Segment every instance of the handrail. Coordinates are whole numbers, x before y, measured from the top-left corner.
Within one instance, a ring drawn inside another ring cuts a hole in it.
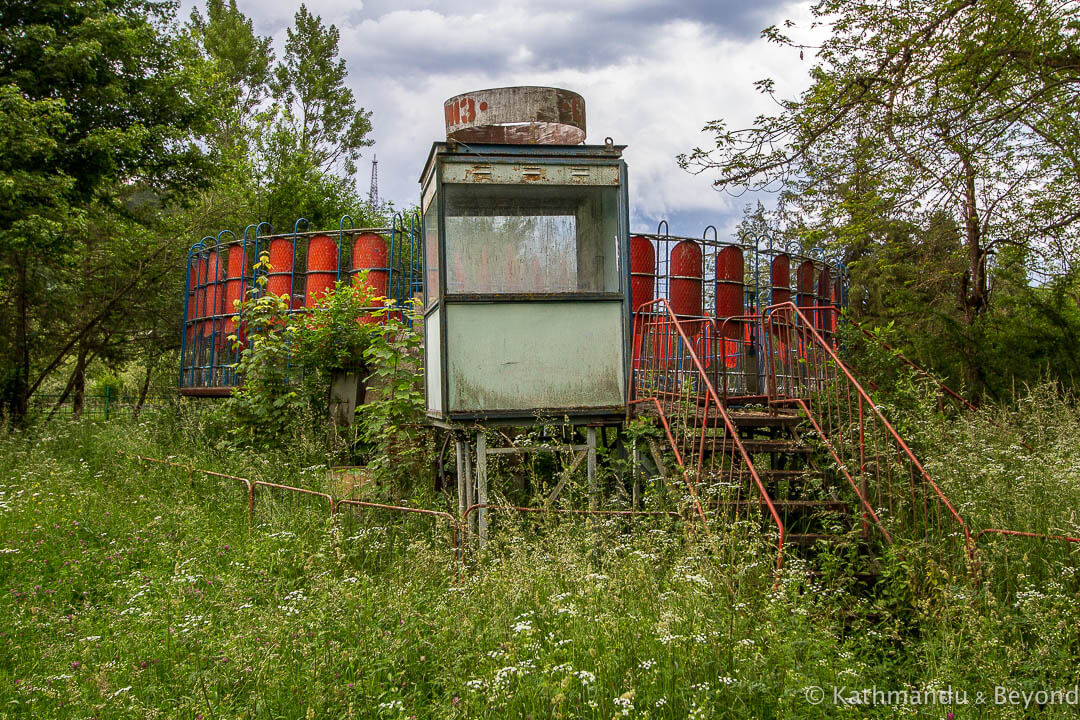
[[[922,376],[934,382],[939,386],[940,390],[960,403],[970,411],[978,411],[977,407],[943,382],[932,373],[908,358],[900,351],[894,348],[874,332],[863,327],[856,321],[848,319],[852,326],[858,328],[863,335],[878,343],[904,363],[913,369]]]
[[[824,350],[867,406],[882,424],[912,465],[933,490],[938,499],[944,506],[963,530],[968,557],[974,558],[974,544],[969,528],[939,487],[933,480],[906,443],[839,357],[833,347],[818,332],[816,328],[794,303],[786,302],[768,306],[763,317],[772,321],[772,316],[779,312],[792,313],[794,318],[801,320],[800,331],[809,334],[819,348]],[[770,392],[775,392],[775,380]]]
[[[777,558],[777,570],[782,567],[785,530],[782,520],[751,460],[724,405],[720,400],[701,362],[693,348],[693,345],[683,329],[678,318],[671,309],[666,298],[661,297],[649,303],[645,303],[640,306],[638,312],[638,319],[648,314],[646,308],[653,306],[662,310],[653,314],[661,316],[665,314],[678,334],[684,346],[686,355],[696,369],[706,391],[706,412],[710,400],[722,420],[733,447],[737,449],[742,460],[769,511],[779,531]],[[635,326],[635,336],[639,333]]]
[[[921,376],[937,384],[940,390],[971,412],[978,412],[978,407],[947,385],[933,373],[911,360],[900,351],[893,347],[874,332],[863,327],[857,322],[850,319],[846,320],[859,330],[864,336],[878,343],[902,362],[913,369]],[[1006,427],[997,419],[987,414],[986,419],[1003,431]],[[1021,438],[1017,439],[1028,451],[1033,451],[1033,447]]]
[[[987,528],[980,531],[976,534],[975,541],[976,546],[984,534],[995,534],[1008,537],[1019,537],[1035,539],[1053,540],[1074,543],[1080,543],[1080,537],[1039,533],[995,528]]]

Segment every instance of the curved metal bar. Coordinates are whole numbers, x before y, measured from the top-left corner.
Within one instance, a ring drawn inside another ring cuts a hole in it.
[[[294,225],[292,241],[292,263],[290,273],[290,284],[288,308],[289,312],[293,309],[294,295],[294,284],[296,272],[296,254],[297,238],[299,230],[299,226],[302,221],[305,225],[306,230],[310,231],[310,222],[305,218],[302,217],[297,219]]]
[[[320,497],[327,500],[330,505],[331,518],[336,517],[336,511],[337,503],[333,497],[329,494],[303,488],[264,481],[252,481],[252,486],[262,486],[270,488],[283,490]]]
[[[709,224],[711,225],[706,226],[702,234],[702,240],[708,240],[707,235],[710,228],[713,232],[713,241],[719,243],[718,236],[718,232],[716,226]]]
[[[339,512],[342,506],[353,506],[362,508],[379,509],[443,518],[447,519],[450,523],[452,532],[452,545],[456,551],[457,544],[461,535],[460,525],[458,519],[448,512],[427,509],[368,502],[350,499],[343,499],[336,501]]]
[[[260,259],[259,241],[261,236],[264,238],[273,234],[273,229],[271,224],[266,221],[261,221],[256,225],[255,232],[255,238],[253,256],[252,282],[251,289],[252,293],[257,293],[257,283],[258,271],[255,266],[259,263]],[[265,224],[269,232],[260,236],[260,231]]]
[[[657,226],[657,235],[670,236],[669,226],[667,220],[660,220]],[[663,233],[661,233],[661,228],[664,228]]]
[[[221,236],[227,233],[232,236],[234,243],[237,236],[230,230],[226,229],[219,232],[215,239],[215,266],[216,276],[214,282],[214,297],[211,316],[209,372],[210,372],[209,385],[214,386],[217,337],[219,303],[218,298],[218,289],[221,284],[222,270],[221,245]]]
[[[187,331],[189,324],[192,328],[192,343],[194,346],[194,329],[196,324],[194,314],[189,321],[189,313],[191,297],[195,293],[196,311],[198,301],[196,288],[192,287],[191,266],[192,257],[200,252],[203,247],[202,240],[190,246],[187,255],[185,277],[185,298],[181,326],[181,348],[179,370],[179,387],[184,387],[184,371],[185,365],[184,360],[187,349]],[[193,357],[195,348],[191,348]],[[194,382],[194,369],[192,380]],[[198,280],[196,276],[196,286]]]
[[[344,214],[339,221],[338,246],[338,257],[336,282],[340,283],[341,277],[342,259],[342,255],[344,243],[344,231],[345,233],[344,222],[348,219],[350,231],[354,226],[354,221],[350,214]]]
[[[401,213],[395,212],[391,221],[390,243],[387,266],[387,295],[392,304],[398,304],[400,300],[400,288],[395,285],[394,270],[397,263],[397,257],[401,251],[400,245],[404,238],[404,219]],[[398,240],[400,236],[402,241]]]

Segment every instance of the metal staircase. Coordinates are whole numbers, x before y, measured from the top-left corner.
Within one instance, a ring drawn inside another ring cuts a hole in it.
[[[640,307],[635,315],[631,406],[638,415],[651,416],[662,426],[697,517],[709,527],[755,527],[774,543],[778,570],[789,546],[815,548],[821,543],[856,540],[861,550],[870,550],[899,538],[918,543],[943,560],[972,556],[972,536],[962,519],[891,424],[840,359],[833,344],[834,308],[799,308],[790,302],[769,307],[760,315],[722,319],[677,317],[663,298]],[[964,552],[951,552],[950,543]]]

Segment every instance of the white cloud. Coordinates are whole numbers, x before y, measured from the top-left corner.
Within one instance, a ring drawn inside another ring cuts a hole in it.
[[[705,221],[718,225],[722,236],[735,224],[746,201],[713,191],[709,178],[687,174],[676,167],[674,156],[711,141],[700,129],[709,120],[722,117],[734,128],[775,107],[752,87],[755,80],[772,76],[782,97],[794,95],[805,85],[810,59],[803,63],[792,52],[769,45],[748,30],[791,18],[807,27],[810,18],[807,3],[760,3],[749,9],[742,2],[686,4],[677,11],[651,1],[583,3],[578,0],[481,2],[463,6],[449,3],[312,0],[306,6],[341,30],[341,51],[349,70],[349,83],[362,106],[372,111],[375,145],[366,156],[378,155],[380,195],[404,206],[418,199],[417,180],[431,143],[444,138],[442,103],[448,97],[471,90],[510,85],[552,85],[579,91],[587,102],[588,142],[599,143],[607,136],[628,147],[625,156],[630,169],[632,227],[651,230],[659,217],[669,217],[673,233],[699,235]],[[279,46],[296,4],[239,0],[239,7],[253,18],[259,32],[273,35]],[[366,189],[368,165],[363,162],[358,184]]]

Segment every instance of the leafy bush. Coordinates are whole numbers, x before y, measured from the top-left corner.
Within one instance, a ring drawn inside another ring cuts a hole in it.
[[[267,274],[271,268],[267,254],[263,254],[256,265],[256,287],[251,290],[251,295],[241,306],[245,339],[235,334],[229,337],[241,354],[234,368],[242,383],[225,402],[224,410],[233,420],[232,435],[237,439],[242,439],[251,444],[273,444],[285,435],[302,407],[303,400],[290,376],[290,348],[296,328],[289,318],[289,297],[265,293]]]
[[[423,421],[421,335],[412,330],[409,323],[420,319],[413,310],[388,307],[388,299],[376,296],[360,274],[356,283],[340,282],[311,309],[289,314],[288,297],[266,293],[269,258],[264,254],[257,265],[257,286],[242,306],[245,337],[231,336],[241,349],[236,371],[242,382],[223,408],[231,423],[231,437],[241,444],[268,446],[284,443],[309,426],[319,433],[329,422],[327,407],[331,383],[336,372],[355,372],[367,390],[367,402],[360,405],[349,446],[354,460],[366,461],[381,479],[393,480],[413,475],[424,465],[431,442]],[[338,437],[335,433],[320,432],[325,438]]]

